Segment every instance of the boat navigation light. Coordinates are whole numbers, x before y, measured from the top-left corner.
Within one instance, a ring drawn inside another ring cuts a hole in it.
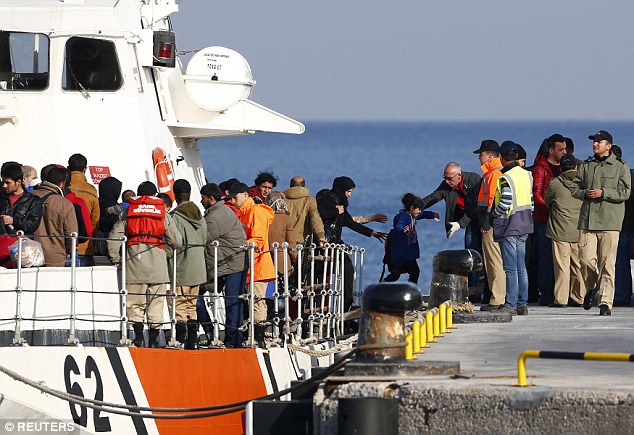
[[[154,56],[153,65],[158,66],[171,68],[175,68],[175,34],[170,31],[155,31],[153,40],[154,42]]]

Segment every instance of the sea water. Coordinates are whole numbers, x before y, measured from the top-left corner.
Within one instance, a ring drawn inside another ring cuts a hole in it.
[[[330,188],[335,177],[343,175],[351,177],[356,184],[348,209],[352,216],[382,213],[389,216],[388,222],[367,224],[373,229],[387,233],[392,226],[392,219],[401,207],[400,199],[404,193],[410,192],[423,197],[434,191],[441,182],[445,165],[453,160],[461,164],[463,170],[481,174],[480,165],[474,152],[483,139],[512,140],[523,145],[528,154],[528,164],[532,163],[543,139],[554,133],[560,133],[574,140],[576,157],[584,159],[592,154],[592,143],[587,137],[600,129],[608,130],[613,136],[615,143],[621,146],[624,160],[634,160],[634,122],[576,121],[552,122],[445,122],[423,123],[373,122],[307,122],[305,134],[291,135],[261,133],[242,137],[200,140],[199,145],[208,181],[218,183],[234,176],[250,186],[260,171],[271,171],[280,178],[276,189],[287,190],[291,177],[298,175],[306,178],[306,186],[313,196],[321,189]],[[464,229],[448,240],[444,225],[444,201],[430,209],[440,213],[442,221],[424,220],[418,222],[417,227],[421,256],[419,263],[421,273],[418,285],[426,295],[429,291],[432,273],[432,259],[437,252],[449,249],[460,249],[464,247]],[[366,247],[363,285],[377,282],[381,273],[384,247],[377,239],[363,236],[345,228],[342,237],[346,243]]]

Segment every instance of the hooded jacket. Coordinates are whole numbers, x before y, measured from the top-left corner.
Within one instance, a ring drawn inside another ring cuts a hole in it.
[[[293,226],[293,230],[295,242],[304,244],[308,240],[314,237],[315,241],[323,240],[325,236],[324,233],[324,226],[318,211],[316,199],[310,196],[309,190],[305,187],[299,186],[288,188],[284,193],[288,210],[290,214],[290,219]]]
[[[546,232],[547,237],[555,241],[574,243],[578,243],[580,233],[577,227],[582,201],[572,196],[572,181],[575,177],[577,173],[576,168],[563,173],[559,176],[552,179],[546,191],[545,196],[546,205],[550,208]]]
[[[549,154],[538,154],[535,160],[534,166],[532,167],[533,183],[533,195],[535,207],[533,215],[534,222],[546,224],[549,216],[549,209],[545,199],[545,194],[549,184],[553,178],[561,174],[561,168],[557,167],[558,168],[555,173],[547,159]]]
[[[206,282],[207,276],[205,261],[205,245],[207,237],[207,225],[198,206],[190,201],[179,204],[170,214],[174,218],[174,222],[183,239],[183,244],[181,249],[176,250],[176,286],[196,286]],[[166,245],[168,261],[168,271],[171,279],[173,279],[173,259],[174,251]]]
[[[100,210],[98,196],[96,188],[92,185],[88,183],[84,173],[77,171],[71,171],[71,183],[70,190],[85,201],[90,212],[91,221],[93,229],[97,231],[100,215]],[[88,240],[78,245],[78,255],[94,255],[94,249],[92,241]]]
[[[242,248],[246,243],[246,236],[244,230],[240,221],[231,208],[221,201],[219,201],[207,209],[204,216],[206,222],[207,232],[205,252],[205,259],[207,271],[207,278],[208,282],[212,283],[214,279],[214,248],[210,243],[217,240],[219,244],[218,251],[218,277],[238,272],[244,271],[246,267],[245,264],[246,253]]]
[[[348,201],[345,192],[355,187],[354,182],[348,177],[336,177],[333,182],[333,186],[332,190],[318,193],[317,198],[317,202],[318,210],[324,224],[324,229],[329,243],[343,243],[341,236],[343,227],[347,227],[358,233],[369,237],[373,234],[373,230],[361,224],[355,222],[347,211]],[[344,209],[343,213],[339,213],[338,205],[342,205]]]
[[[122,182],[114,177],[108,177],[99,182],[99,199],[98,197],[100,214],[99,223],[99,232],[108,234],[112,229],[113,225],[120,219],[120,214],[116,213],[108,212],[110,207],[120,207],[118,201],[122,188]]]
[[[72,233],[78,231],[78,225],[73,204],[63,196],[62,190],[57,186],[47,181],[43,181],[31,192],[35,195],[43,199],[43,215],[38,228],[35,232],[36,235],[63,235],[68,236]],[[65,266],[66,254],[71,254],[72,242],[70,238],[54,238],[38,237],[37,241],[41,243],[44,254],[46,266],[53,267],[61,267]]]
[[[599,158],[594,154],[580,165],[577,175],[574,180],[573,196],[578,199],[583,200],[578,222],[578,229],[588,231],[621,231],[623,222],[625,209],[625,201],[630,198],[631,188],[631,175],[630,170],[626,164],[611,152],[605,159]],[[603,197],[591,199],[585,197],[587,189],[603,189]]]
[[[253,272],[255,281],[270,281],[277,278],[271,255],[268,252],[270,248],[269,241],[269,228],[274,219],[274,213],[271,208],[263,204],[256,204],[253,199],[249,197],[240,207],[241,215],[240,221],[242,222],[247,239],[247,243],[253,242],[261,252],[255,252]]]

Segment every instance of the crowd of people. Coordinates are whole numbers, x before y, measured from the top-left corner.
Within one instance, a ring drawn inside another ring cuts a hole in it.
[[[215,284],[225,297],[226,316],[224,347],[241,347],[244,310],[243,295],[252,278],[256,296],[254,304],[255,339],[262,345],[270,313],[266,298],[284,269],[284,262],[292,269],[297,257],[292,250],[298,245],[340,243],[343,226],[384,241],[386,234],[369,229],[363,223],[387,221],[387,216],[380,214],[353,217],[347,212],[348,201],[356,185],[349,177],[335,177],[332,189],[323,190],[313,198],[301,177],[293,177],[286,191],[275,190],[278,180],[271,172],[261,172],[251,187],[235,179],[204,185],[200,191],[204,213],[190,200],[192,187],[186,179],[175,180],[170,195],[158,192],[156,185],[149,181],[142,182],[135,191],[122,189],[123,183],[113,176],[101,180],[97,189],[86,180],[87,159],[79,153],[69,157],[68,167],[53,164],[43,167],[38,178],[35,168],[8,161],[1,168],[3,191],[0,197],[0,214],[3,220],[4,242],[13,243],[18,230],[36,239],[41,245],[47,267],[70,266],[72,261],[71,233],[78,234],[75,259],[77,267],[94,265],[95,255],[104,255],[116,266],[126,264],[127,314],[134,333],[133,345],[146,346],[143,330],[148,326],[148,347],[158,347],[160,331],[164,324],[163,314],[167,284],[173,281],[176,272],[176,339],[187,349],[195,349],[201,324],[210,340],[212,323],[201,296]],[[353,266],[350,257],[345,257],[344,280],[345,308],[352,306]],[[289,244],[287,263],[282,249],[276,253],[271,247],[274,242]],[[255,243],[256,249],[251,260],[245,248],[250,243]],[[5,258],[4,265],[9,266],[10,260]]]
[[[470,286],[485,282],[481,310],[526,315],[529,301],[552,307],[579,306],[590,309],[597,292],[600,315],[610,315],[614,304],[630,305],[632,289],[630,262],[634,229],[634,205],[631,197],[631,172],[609,133],[602,130],[591,136],[593,155],[584,161],[575,158],[573,141],[557,133],[544,140],[532,166],[526,167],[526,151],[519,143],[484,140],[476,151],[483,175],[463,171],[457,162],[447,163],[439,188],[422,198],[408,192],[402,199],[403,209],[395,216],[390,234],[371,229],[363,224],[388,221],[385,214],[352,217],[347,208],[356,183],[345,175],[334,179],[331,189],[324,189],[312,196],[302,176],[293,177],[285,191],[277,190],[278,178],[268,171],[258,174],[251,187],[234,178],[204,185],[200,191],[203,212],[190,200],[192,188],[188,180],[176,180],[169,194],[159,193],[155,184],[146,180],[134,191],[125,189],[116,177],[104,178],[96,189],[86,178],[87,159],[79,153],[70,157],[67,166],[52,164],[42,168],[38,179],[36,169],[11,161],[1,165],[3,190],[0,196],[1,243],[8,244],[19,230],[41,242],[46,266],[71,266],[71,233],[77,233],[76,267],[93,265],[95,255],[106,255],[115,266],[126,261],[127,310],[136,346],[146,346],[142,331],[148,324],[148,346],[156,348],[163,319],[166,285],[176,277],[176,338],[187,349],[196,349],[200,325],[210,339],[212,323],[201,296],[216,284],[226,299],[225,347],[242,347],[244,307],[242,295],[252,279],[257,298],[254,304],[255,340],[262,345],[271,310],[266,299],[287,263],[291,269],[296,261],[293,249],[297,244],[322,246],[327,243],[342,243],[343,227],[387,243],[384,261],[390,271],[384,281],[395,281],[407,273],[410,282],[417,283],[420,271],[416,262],[420,255],[415,221],[422,219],[440,219],[439,214],[426,209],[444,200],[447,238],[464,229],[464,245],[483,254],[485,272],[472,272],[469,277]],[[354,267],[348,254],[343,257],[344,310],[353,304]],[[274,242],[289,244],[288,258],[270,248]],[[251,260],[244,248],[251,242],[257,246]],[[6,267],[11,262],[5,256],[1,260]]]
[[[622,158],[622,151],[607,131],[601,130],[589,137],[592,143],[592,155],[584,161],[574,157],[574,141],[557,133],[543,140],[532,167],[526,167],[526,150],[519,144],[509,141],[499,144],[493,140],[484,140],[475,152],[481,165],[482,175],[462,171],[459,163],[451,162],[445,166],[444,180],[435,191],[415,203],[423,210],[444,199],[447,237],[451,237],[463,227],[465,247],[483,254],[485,279],[481,311],[500,311],[520,315],[527,315],[529,301],[554,308],[577,306],[590,310],[597,295],[600,315],[610,315],[613,305],[630,305],[632,293],[631,257],[633,259],[634,201],[631,197],[631,171]],[[408,204],[403,197],[405,208],[394,220],[395,232],[409,233],[411,226],[402,226],[402,214],[408,212]],[[470,274],[469,283],[476,286],[479,277],[477,272]],[[393,245],[391,255],[394,260],[397,247]],[[414,282],[418,275],[414,272],[409,279]]]

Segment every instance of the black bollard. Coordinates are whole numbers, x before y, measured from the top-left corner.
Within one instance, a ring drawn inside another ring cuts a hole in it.
[[[363,350],[357,353],[353,361],[345,366],[345,375],[400,376],[409,376],[435,374],[456,373],[460,370],[458,363],[426,362],[411,360],[406,360],[403,343],[405,338],[405,323],[404,318],[405,312],[419,309],[422,304],[422,293],[418,287],[410,283],[379,283],[365,288],[362,299],[362,310],[357,346],[374,345],[381,348]]]
[[[462,250],[450,250],[442,251],[436,254],[433,261],[433,273],[430,291],[429,307],[438,307],[444,302],[450,300],[454,305],[458,305],[468,302],[469,291],[468,286],[468,272],[481,270],[483,266],[483,261],[481,256],[477,251],[470,249]]]

